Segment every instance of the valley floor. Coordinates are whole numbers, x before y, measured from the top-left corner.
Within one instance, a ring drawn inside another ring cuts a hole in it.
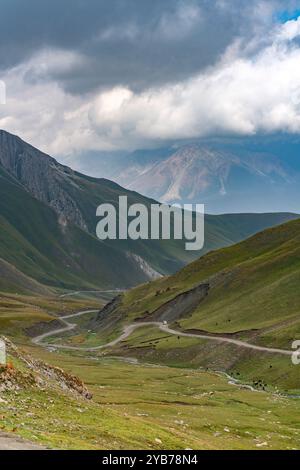
[[[53,448],[72,449],[273,449],[300,449],[300,413],[298,401],[273,394],[248,390],[233,385],[222,375],[202,371],[134,363],[112,358],[85,359],[64,354],[53,354],[30,347],[30,353],[38,353],[42,358],[81,377],[94,395],[93,401],[78,399],[52,391],[23,390],[15,394],[7,393],[2,396],[7,403],[0,403],[0,412],[4,417],[2,426],[6,432],[14,430],[15,434]]]
[[[18,436],[28,442],[54,449],[202,449],[251,449],[255,450],[280,449],[300,450],[300,414],[299,399],[288,397],[276,390],[264,391],[262,381],[258,382],[257,387],[245,386],[235,378],[201,368],[189,355],[193,348],[202,348],[205,341],[197,338],[180,338],[167,331],[160,331],[155,325],[139,328],[112,349],[93,351],[61,350],[51,351],[31,342],[19,324],[25,325],[32,337],[41,334],[45,337],[38,325],[57,319],[57,312],[61,302],[56,299],[38,299],[38,307],[34,308],[35,300],[8,295],[2,297],[1,310],[2,328],[11,339],[15,338],[21,350],[32,357],[60,368],[80,378],[94,396],[92,400],[69,394],[67,390],[33,385],[29,382],[17,389],[0,392],[1,431],[12,436],[10,442],[0,441],[0,446],[18,445]],[[65,321],[76,322],[79,330],[65,332],[66,336],[58,337],[53,336],[53,324],[46,335],[47,341],[82,346],[99,344],[99,337],[86,336],[86,321],[97,314],[78,315],[79,310],[94,309],[95,299],[66,299],[64,309]],[[16,357],[10,357],[13,367],[31,380],[31,375],[35,373]],[[23,324],[23,317],[32,311],[28,324]],[[260,366],[252,362],[252,366],[258,375]],[[282,356],[284,361],[291,358]]]

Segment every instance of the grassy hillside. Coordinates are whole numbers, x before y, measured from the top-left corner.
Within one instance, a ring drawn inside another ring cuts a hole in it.
[[[137,319],[151,320],[153,318],[159,319],[156,313],[161,306],[174,299],[176,308],[176,299],[179,294],[186,292],[203,283],[210,283],[209,295],[183,315],[178,313],[175,328],[185,330],[199,330],[213,334],[228,335],[256,344],[290,350],[293,341],[300,338],[300,219],[262,232],[243,242],[231,247],[212,252],[186,267],[175,275],[141,286],[126,293],[121,297],[121,302],[111,314],[119,321],[111,327],[120,332],[121,326]],[[199,365],[222,369],[232,372],[237,371],[251,381],[258,377],[264,378],[274,385],[296,389],[300,388],[298,368],[293,366],[289,357],[282,357],[272,354],[247,351],[232,345],[217,345],[213,342],[189,338],[181,339],[148,328],[137,330],[132,338],[118,348],[120,354],[133,355],[149,360],[161,361],[180,366]]]
[[[228,384],[228,380],[220,375],[204,372],[158,366],[154,367],[117,361],[109,358],[101,358],[96,362],[89,359],[52,354],[30,347],[30,352],[9,347],[10,369],[0,368],[0,379],[2,386],[0,407],[2,431],[26,438],[51,448],[62,449],[88,449],[92,450],[107,449],[182,449],[300,449],[299,407],[297,401],[265,393],[256,393]],[[86,387],[94,395],[92,400],[85,399]],[[60,367],[57,369],[47,365],[44,360]],[[61,371],[61,366],[73,375]]]
[[[231,247],[212,252],[186,267],[175,275],[135,289],[124,295],[123,302],[123,307],[130,306],[131,316],[141,316],[147,311],[151,313],[165,302],[173,298],[181,292],[191,289],[201,283],[208,282],[211,288],[208,297],[185,319],[180,319],[182,326],[202,329],[207,331],[219,333],[223,332],[234,333],[242,330],[261,329],[286,321],[298,323],[300,309],[300,292],[298,288],[300,279],[300,220],[296,220],[278,227],[266,230],[243,242]],[[288,346],[291,337],[287,336],[287,343],[281,345]]]
[[[34,295],[26,295],[14,294],[0,291],[0,332],[16,341],[29,343],[29,328],[32,332],[32,335],[38,335],[43,327],[47,326],[54,329],[53,322],[58,320],[59,315],[66,314],[70,314],[81,310],[96,309],[102,304],[102,300],[67,298],[63,300],[52,295],[48,296]]]
[[[21,294],[51,295],[52,292],[51,289],[41,284],[28,276],[27,276],[17,269],[14,266],[0,258],[0,291],[13,292],[17,292]]]

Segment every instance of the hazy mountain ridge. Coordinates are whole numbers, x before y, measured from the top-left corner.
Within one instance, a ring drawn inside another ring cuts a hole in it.
[[[94,157],[93,163],[96,174],[109,177],[127,188],[168,203],[205,203],[207,213],[253,212],[298,211],[295,199],[300,198],[300,168],[298,156],[300,152],[300,143],[276,138],[253,141],[236,141],[200,142],[174,145],[168,149],[139,150],[128,155],[102,156],[98,157],[98,168]],[[109,160],[113,162],[109,169],[107,164]]]
[[[281,178],[284,182],[288,181],[288,175],[278,160],[271,156],[267,155],[251,154],[246,157],[242,158],[236,155],[226,152],[219,151],[194,144],[179,149],[165,161],[157,163],[152,167],[141,173],[128,187],[131,189],[136,188],[139,192],[145,187],[148,195],[151,190],[149,186],[149,180],[155,181],[154,191],[154,197],[159,197],[162,201],[171,203],[180,201],[193,202],[200,201],[211,193],[215,193],[224,196],[230,189],[228,182],[231,170],[234,166],[240,168],[254,175],[272,180],[272,175]]]

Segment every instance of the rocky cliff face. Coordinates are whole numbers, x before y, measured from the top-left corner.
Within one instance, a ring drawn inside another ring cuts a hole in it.
[[[31,146],[23,141],[19,138],[1,130],[0,133],[0,163],[9,174],[11,175],[29,191],[34,197],[50,206],[60,216],[61,220],[68,220],[83,229],[87,231],[87,225],[81,212],[71,192],[73,186],[77,184],[74,181],[74,172],[69,168],[62,166],[54,159]]]
[[[36,359],[32,356],[16,347],[12,342],[5,337],[0,338],[5,342],[9,360],[7,366],[0,366],[0,392],[14,391],[16,392],[22,389],[33,387],[44,391],[47,389],[59,389],[78,398],[92,399],[92,395],[81,380],[77,377],[72,375],[57,367],[52,366],[42,361]],[[15,361],[19,367],[13,366]]]
[[[167,302],[160,307],[151,314],[147,314],[139,320],[146,321],[156,321],[172,323],[181,319],[188,317],[209,294],[210,287],[209,283],[203,283],[196,287],[180,294],[171,300]],[[159,294],[159,291],[156,293]]]

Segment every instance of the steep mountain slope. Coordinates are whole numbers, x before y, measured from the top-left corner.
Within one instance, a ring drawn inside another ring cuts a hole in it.
[[[35,149],[18,138],[0,130],[0,219],[1,223],[0,242],[0,257],[26,276],[44,285],[66,289],[113,287],[129,287],[153,278],[153,271],[165,274],[173,273],[187,263],[198,257],[199,253],[185,251],[184,241],[133,241],[129,240],[100,242],[95,235],[96,222],[96,209],[102,202],[110,202],[118,206],[118,195],[128,195],[129,204],[139,202],[149,206],[152,201],[138,194],[125,190],[114,183],[85,176],[59,164],[53,159]],[[260,215],[206,216],[206,242],[203,253],[215,248],[229,245],[265,228],[295,217],[291,214],[279,214]],[[15,289],[14,285],[7,279],[7,289]],[[4,289],[6,280],[1,282]]]
[[[96,220],[96,208],[103,202],[117,203],[119,195],[128,195],[129,203],[138,202],[150,205],[151,201],[134,193],[129,192],[115,184],[105,180],[98,180],[81,175],[59,164],[53,159],[30,146],[17,137],[0,131],[0,155],[1,199],[0,203],[1,231],[0,256],[27,275],[43,283],[64,288],[117,286],[126,287],[148,280],[156,269],[164,273],[173,272],[191,258],[185,252],[183,242],[138,241],[134,243],[127,241],[117,242],[111,241],[101,242],[95,237]],[[153,259],[155,266],[151,269]]]
[[[95,167],[95,174],[107,177],[130,189],[165,202],[205,202],[207,212],[213,213],[236,212],[261,212],[289,210],[297,211],[296,202],[299,198],[300,176],[300,166],[299,161],[300,143],[295,139],[273,138],[257,139],[205,141],[199,143],[181,144],[168,149],[144,150],[137,151],[129,155],[99,156],[97,169],[96,158],[87,160]],[[112,166],[107,165],[112,160]]]
[[[32,278],[45,285],[64,288],[91,287],[118,285],[132,285],[139,282],[142,278],[147,279],[140,271],[134,262],[123,253],[115,248],[111,247],[108,253],[107,247],[89,234],[72,224],[61,224],[53,210],[33,197],[18,184],[12,181],[11,177],[5,175],[0,169],[1,174],[0,199],[0,218],[1,222],[0,245],[0,256],[27,276]],[[126,278],[129,271],[131,277],[126,284]],[[120,264],[118,271],[114,270],[114,265]]]
[[[44,295],[51,295],[52,293],[51,289],[50,289],[24,274],[12,265],[0,258],[0,292],[9,292],[16,291],[19,293],[31,294]]]

